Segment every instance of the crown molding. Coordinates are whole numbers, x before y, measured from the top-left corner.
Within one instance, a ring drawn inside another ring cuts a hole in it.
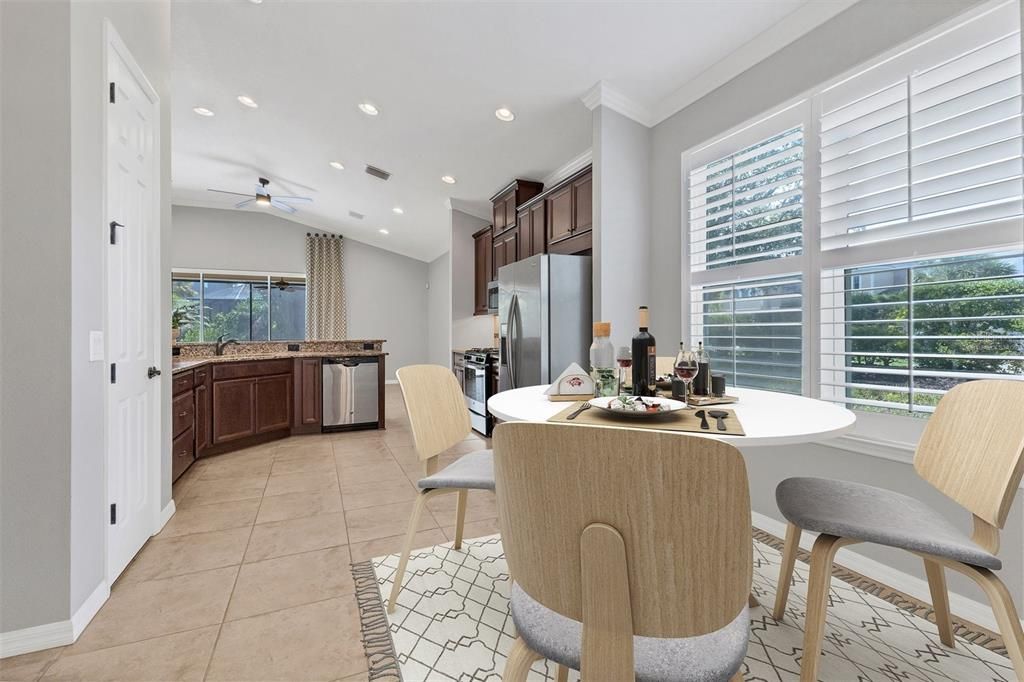
[[[593,110],[599,106],[603,106],[627,117],[647,127],[652,127],[655,123],[651,112],[646,106],[615,89],[604,81],[599,81],[582,96],[581,100],[588,109]]]
[[[493,218],[489,210],[485,207],[479,206],[480,202],[469,201],[455,198],[449,198],[445,200],[445,206],[450,210],[455,210],[480,219],[490,223]]]
[[[542,182],[546,189],[553,186],[562,180],[572,175],[586,166],[592,164],[593,154],[591,148],[570,160],[544,178]]]
[[[580,99],[591,111],[602,105],[649,128],[655,126],[744,72],[853,5],[859,0],[833,0],[829,2],[807,2],[684,84],[656,104],[648,105],[629,97],[603,81],[596,82]]]
[[[859,0],[834,0],[830,2],[807,2],[705,70],[663,99],[653,109],[650,126],[656,125],[698,100],[855,4]]]

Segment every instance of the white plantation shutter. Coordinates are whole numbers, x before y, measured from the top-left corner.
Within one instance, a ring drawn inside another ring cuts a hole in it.
[[[803,208],[803,126],[797,126],[772,135],[725,157],[694,168],[689,175],[689,222],[691,229],[691,264],[695,270],[712,269],[799,254],[802,248]]]
[[[1022,214],[1022,125],[1020,36],[1017,3],[1010,1],[823,91],[820,96],[820,199],[821,243],[824,250],[984,225],[994,243],[1019,228]],[[975,230],[979,246],[985,246],[984,230]]]

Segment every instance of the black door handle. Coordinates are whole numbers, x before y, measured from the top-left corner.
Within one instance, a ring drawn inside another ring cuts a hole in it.
[[[110,244],[112,245],[116,244],[116,228],[125,226],[116,221],[112,221],[109,223],[110,233]]]
[[[148,378],[151,379],[157,376],[161,375],[161,370],[154,366],[148,368],[147,373]]]

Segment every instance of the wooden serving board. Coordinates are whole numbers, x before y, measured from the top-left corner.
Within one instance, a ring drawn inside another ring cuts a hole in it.
[[[730,415],[725,419],[726,431],[718,431],[717,421],[709,416],[707,419],[710,429],[706,430],[701,429],[701,419],[695,416],[696,409],[682,410],[652,418],[633,418],[616,416],[594,407],[586,410],[572,420],[567,419],[568,415],[580,407],[583,402],[576,402],[547,420],[551,422],[664,431],[693,432],[708,435],[725,435],[744,436],[745,432],[738,418],[732,410],[723,410]]]

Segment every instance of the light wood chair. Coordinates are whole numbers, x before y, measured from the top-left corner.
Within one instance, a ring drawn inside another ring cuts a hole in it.
[[[999,537],[1024,471],[1024,381],[984,380],[962,383],[945,394],[927,424],[914,456],[914,467],[919,476],[973,514],[973,535],[969,536],[932,509],[914,498],[880,488],[819,478],[794,478],[783,481],[775,493],[781,512],[789,520],[774,612],[775,620],[783,620],[802,529],[819,532],[811,556],[801,680],[817,680],[833,559],[841,547],[860,542],[872,542],[908,550],[923,558],[941,642],[953,648],[954,642],[944,567],[963,573],[979,584],[991,602],[1010,659],[1018,677],[1024,681],[1024,634],[1009,591],[992,571],[1000,570]]]
[[[485,449],[466,454],[439,471],[439,456],[468,436],[471,431],[470,418],[461,388],[451,369],[435,365],[413,365],[400,368],[396,373],[408,413],[416,452],[424,467],[424,476],[417,484],[420,489],[409,524],[406,540],[396,573],[387,608],[389,613],[394,611],[421,516],[428,500],[434,496],[450,493],[458,493],[454,549],[461,548],[468,494],[469,490],[494,490],[493,451]]]
[[[674,355],[672,356],[656,356],[656,373],[658,377],[667,375],[670,376],[674,375],[675,357]]]
[[[517,422],[498,425],[493,438],[500,526],[511,577],[511,608],[517,634],[502,678],[508,682],[524,681],[533,662],[545,658],[580,671],[583,680],[737,680],[749,639],[748,595],[752,577],[751,516],[746,468],[738,449],[726,443],[692,436],[568,425]]]

